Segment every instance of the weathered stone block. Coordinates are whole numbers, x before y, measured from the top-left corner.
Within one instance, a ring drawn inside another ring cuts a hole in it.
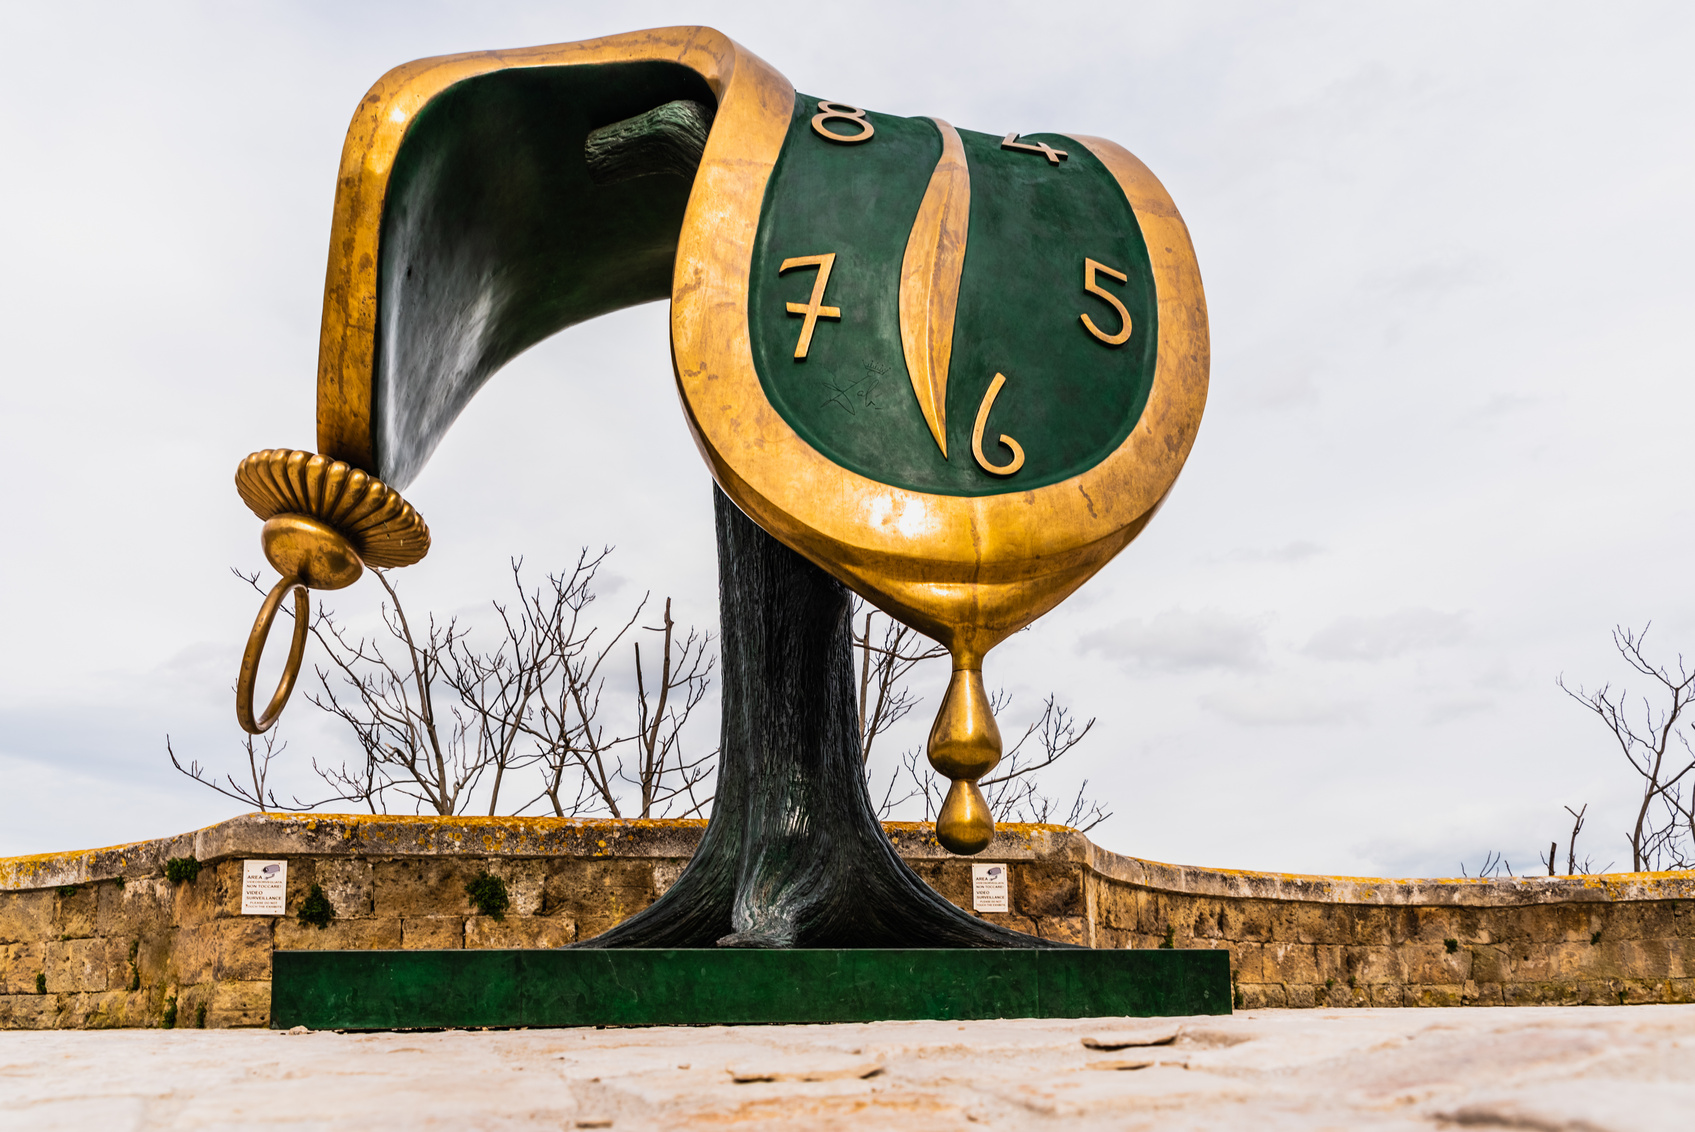
[[[1397,948],[1405,982],[1410,986],[1459,984],[1472,977],[1472,949],[1464,947],[1450,954],[1443,942],[1427,943],[1406,942]]]
[[[66,993],[103,991],[107,989],[106,968],[103,942],[97,939],[85,938],[71,940],[47,942],[43,949],[43,963],[48,993]]]
[[[1095,948],[1115,950],[1134,947],[1134,937],[1131,933],[1118,929],[1097,926],[1095,930]]]
[[[1664,939],[1633,939],[1620,942],[1613,947],[1614,960],[1620,976],[1641,980],[1663,980],[1673,977],[1671,941]]]
[[[275,950],[343,950],[402,949],[402,928],[400,919],[335,919],[321,929],[287,918],[279,918],[272,932]]]
[[[474,915],[464,921],[464,948],[525,948],[546,949],[563,947],[576,941],[575,922],[567,915],[541,916],[515,916],[510,914],[498,921],[486,916]]]
[[[1664,1001],[1665,980],[1625,979],[1617,980],[1617,992],[1620,996],[1620,1005],[1658,1004]]]
[[[972,900],[972,889],[969,870],[949,869],[945,860],[916,860],[907,862],[926,884],[957,907],[969,910]]]
[[[1258,984],[1267,981],[1264,975],[1265,967],[1263,953],[1266,945],[1255,942],[1249,943],[1235,943],[1231,948],[1233,956],[1233,977],[1237,982]]]
[[[108,937],[100,940],[107,987],[113,992],[128,992],[133,973],[137,970],[130,957],[131,941],[120,937]],[[135,959],[139,960],[139,945]]]
[[[422,916],[465,915],[471,911],[465,884],[481,870],[484,862],[476,859],[454,858],[397,859],[373,861],[373,915],[379,918],[406,918]]]
[[[1101,926],[1120,931],[1133,931],[1137,929],[1136,905],[1133,893],[1119,885],[1103,885],[1097,896],[1096,907]]]
[[[219,873],[226,871],[223,866],[203,866],[195,880],[179,882],[170,886],[172,902],[172,924],[179,927],[196,927],[210,923],[226,915],[239,914],[239,902],[234,913],[226,911],[227,895],[219,881]],[[239,865],[239,862],[225,862],[224,865]]]
[[[60,936],[68,939],[93,937],[96,933],[95,929],[98,886],[93,884],[71,886],[57,893],[55,927]]]
[[[1471,978],[1480,983],[1501,983],[1510,980],[1511,962],[1504,948],[1497,946],[1475,946],[1464,949],[1469,951],[1472,957]]]
[[[1243,941],[1267,942],[1273,938],[1273,906],[1270,902],[1257,900],[1246,900],[1233,903],[1230,909],[1230,919],[1228,927],[1222,930],[1227,938]]]
[[[652,883],[656,899],[661,896],[673,885],[686,869],[688,862],[683,859],[659,859],[652,864]]]
[[[239,916],[217,922],[212,928],[215,950],[212,978],[217,981],[270,980],[273,917]]]
[[[375,899],[374,865],[369,860],[324,858],[315,861],[313,870],[314,882],[321,887],[338,920],[364,919],[374,915]],[[291,875],[296,866],[291,864]],[[296,911],[300,905],[292,904]]]
[[[212,987],[209,995],[205,1000],[208,1006],[206,1024],[208,1028],[249,1027],[262,1027],[269,1024],[270,982],[266,980],[249,982],[221,982]]]
[[[0,892],[0,944],[44,941],[57,935],[54,924],[54,915],[56,908],[56,894],[49,890]]]
[[[1309,984],[1285,984],[1286,1000],[1285,1005],[1291,1008],[1311,1009],[1319,1005],[1318,993],[1322,988]]]
[[[142,996],[121,989],[70,996],[74,1003],[67,1012],[76,1016],[75,1026],[90,1029],[106,1029],[147,1025],[147,1020],[140,1011]]]
[[[593,868],[561,869],[546,877],[544,888],[545,899],[541,911],[549,915],[565,913],[576,921],[579,938],[586,939],[605,931],[647,906],[655,899],[652,870],[644,861],[603,860],[594,862]]]
[[[1031,934],[1039,934],[1038,921],[1015,913],[973,913],[977,918],[1006,928],[1010,930]]]
[[[1535,981],[1502,984],[1503,1004],[1511,1006],[1538,1005],[1577,1005],[1585,1000],[1583,988],[1575,981],[1565,982]]]
[[[1666,941],[1668,977],[1674,979],[1695,978],[1695,939],[1683,938],[1671,938]]]
[[[1154,893],[1141,889],[1133,890],[1133,903],[1135,914],[1136,930],[1143,934],[1152,934],[1164,927],[1156,929],[1155,925],[1158,918],[1158,902]]]
[[[1349,945],[1345,946],[1321,946],[1314,949],[1317,979],[1334,979],[1340,983],[1360,984],[1377,983],[1399,983],[1405,980],[1395,947],[1369,947]]]
[[[401,929],[401,948],[406,949],[456,949],[464,946],[464,916],[431,916],[404,916],[400,919]]]
[[[1279,984],[1258,984],[1242,983],[1236,988],[1241,999],[1239,1009],[1286,1008],[1289,1004],[1286,988]]]
[[[129,879],[122,887],[114,883],[100,885],[97,896],[96,934],[110,938],[122,936],[133,939],[170,930],[173,920],[174,896],[171,887],[163,878]]]
[[[1291,942],[1310,945],[1337,941],[1333,919],[1328,915],[1329,909],[1323,906],[1306,903],[1295,903],[1278,908],[1273,920],[1273,938],[1279,942]]]
[[[1620,940],[1641,940],[1670,938],[1679,934],[1680,919],[1676,914],[1676,901],[1614,901],[1605,906],[1604,915],[1593,916],[1590,931],[1601,930],[1605,938]]]
[[[38,1030],[54,1028],[59,1012],[58,996],[29,994],[25,995],[0,995],[0,1029]]]
[[[1035,921],[1035,933],[1042,938],[1084,946],[1090,946],[1090,926],[1085,916],[1048,916]]]
[[[217,954],[217,942],[212,925],[176,928],[172,933],[170,950],[163,971],[159,973],[159,982],[180,985],[192,985],[212,981]]]
[[[1262,977],[1266,982],[1312,985],[1322,981],[1314,946],[1282,942],[1274,942],[1261,947]]]
[[[45,942],[21,942],[0,946],[0,995],[32,995],[37,993],[36,975],[46,973]]]
[[[174,956],[178,929],[166,928],[156,933],[140,936],[136,963],[142,990],[154,989],[154,993],[162,993],[163,984],[176,979],[174,972],[176,965]]]
[[[1588,942],[1595,931],[1600,930],[1608,918],[1606,914],[1613,910],[1607,904],[1563,904],[1535,906],[1506,910],[1510,913],[1502,918],[1522,925],[1521,931],[1514,933],[1530,941],[1556,943]]]
[[[1587,1005],[1622,1005],[1625,1001],[1625,993],[1621,981],[1612,979],[1582,980],[1574,985],[1574,1001]]]
[[[1403,1004],[1410,1007],[1450,1007],[1468,1004],[1466,983],[1453,984],[1429,984],[1402,987]]]
[[[1403,982],[1405,977],[1398,949],[1386,944],[1378,946],[1352,947],[1344,950],[1344,963],[1350,965],[1357,982],[1372,984]]]
[[[1221,910],[1220,902],[1209,900],[1191,900],[1184,913],[1184,931],[1188,938],[1196,940],[1212,940],[1224,938],[1219,926]]]
[[[1374,1007],[1404,1007],[1407,988],[1400,984],[1392,983],[1383,983],[1359,987],[1357,992],[1360,998],[1368,998],[1369,1004]]]
[[[1373,905],[1348,906],[1344,921],[1347,925],[1351,942],[1377,948],[1389,947],[1393,942],[1391,929],[1392,909],[1383,906]]]
[[[1629,941],[1610,941],[1604,938],[1598,943],[1591,944],[1586,936],[1581,942],[1554,943],[1533,951],[1519,965],[1515,973],[1521,980],[1556,980],[1581,977],[1590,979],[1622,977],[1628,973],[1626,958],[1632,945]]]
[[[1391,939],[1396,942],[1440,943],[1449,937],[1465,943],[1462,918],[1458,909],[1420,906],[1405,906],[1388,909]]]
[[[1058,917],[1079,917],[1083,912],[1081,867],[1069,862],[1018,862],[1011,867],[1011,893],[1014,907],[1024,915],[1037,918]]]

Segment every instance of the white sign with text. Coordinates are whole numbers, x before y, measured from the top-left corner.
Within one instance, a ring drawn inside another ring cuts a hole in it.
[[[973,894],[973,910],[980,912],[1006,912],[1010,911],[1008,870],[1005,864],[983,864],[973,863],[972,868]]]
[[[244,864],[241,911],[242,915],[266,915],[279,916],[285,914],[287,862],[282,860],[246,860]]]

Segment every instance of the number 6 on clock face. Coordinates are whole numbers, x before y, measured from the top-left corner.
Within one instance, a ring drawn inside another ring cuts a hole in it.
[[[1120,346],[1128,340],[1132,329],[1132,319],[1120,299],[1096,282],[1096,272],[1102,273],[1121,282],[1128,282],[1127,275],[1089,258],[1085,258],[1084,290],[1103,299],[1115,309],[1121,321],[1121,329],[1115,334],[1110,335],[1098,328],[1086,312],[1080,316],[1084,326],[1095,338],[1110,346]]]

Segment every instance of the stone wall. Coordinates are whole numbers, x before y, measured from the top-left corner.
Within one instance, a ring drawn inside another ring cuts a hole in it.
[[[591,937],[651,902],[677,878],[697,844],[706,823],[547,819],[249,815],[176,838],[84,852],[0,859],[0,1028],[155,1026],[260,1026],[268,1024],[270,959],[273,949],[552,947]],[[1061,826],[1003,826],[983,859],[1010,863],[1014,912],[983,916],[1042,936],[1098,947],[1228,948],[1239,1007],[1667,1002],[1695,1001],[1695,872],[1497,880],[1383,880],[1294,876],[1172,866],[1118,856]],[[946,898],[969,907],[971,861],[942,851],[927,824],[891,823],[887,829],[909,864]],[[252,858],[288,860],[287,917],[240,915],[242,861]],[[465,883],[485,870],[505,881],[512,905],[500,920],[477,913],[466,896]],[[296,915],[314,884],[322,887],[335,916],[323,929],[300,923]],[[191,856],[203,865],[194,881],[167,881],[166,861]]]

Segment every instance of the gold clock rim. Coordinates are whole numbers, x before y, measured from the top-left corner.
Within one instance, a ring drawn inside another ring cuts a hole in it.
[[[950,645],[957,666],[969,666],[996,643],[1062,601],[1139,533],[1167,497],[1194,443],[1208,390],[1209,352],[1204,291],[1187,228],[1164,186],[1141,161],[1119,144],[1087,135],[1065,134],[1091,151],[1117,179],[1142,229],[1153,269],[1159,325],[1154,381],[1140,421],[1115,451],[1085,473],[1046,487],[979,497],[942,496],[890,486],[838,466],[801,438],[768,401],[754,365],[748,319],[753,247],[765,190],[792,117],[793,92],[770,71],[757,77],[768,89],[721,107],[684,220],[673,290],[673,364],[690,430],[720,485],[755,520],[870,600]],[[911,553],[920,538],[925,554]]]

